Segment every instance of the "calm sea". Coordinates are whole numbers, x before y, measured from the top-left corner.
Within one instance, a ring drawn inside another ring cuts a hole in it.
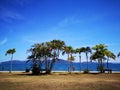
[[[31,64],[29,63],[25,64],[27,63],[23,62],[17,63],[19,62],[15,63],[17,62],[13,62],[12,66],[12,70],[15,71],[25,71],[26,68],[31,68]],[[54,71],[68,71],[68,62],[59,62],[55,63],[55,64],[53,68]],[[113,70],[114,71],[120,71],[120,63],[109,63],[109,68]],[[10,63],[8,62],[6,63],[1,63],[0,66],[0,71],[9,71],[10,65]],[[97,66],[97,63],[91,63],[91,61],[88,65],[89,70],[92,71],[97,71],[97,68],[96,70]],[[73,63],[72,66],[72,68],[73,66],[75,71],[79,71],[80,70],[79,66],[80,68],[79,63]],[[87,64],[86,63],[82,63],[82,71],[86,69],[87,68]],[[106,63],[104,63],[105,68],[106,67]]]

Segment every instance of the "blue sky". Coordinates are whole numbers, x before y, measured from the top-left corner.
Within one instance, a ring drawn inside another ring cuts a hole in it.
[[[14,56],[14,59],[21,60],[26,60],[28,53],[26,53],[27,49],[28,49],[35,43],[39,43],[47,41],[50,41],[54,39],[58,39],[62,40],[66,42],[66,45],[70,45],[74,48],[76,48],[84,46],[89,46],[91,47],[97,44],[103,43],[104,44],[108,46],[108,49],[116,54],[120,51],[120,41],[119,37],[120,33],[120,0],[0,0],[0,60],[3,61],[9,60],[10,56],[6,56],[4,55],[6,51],[7,50],[11,48],[16,48],[16,52]],[[65,55],[60,57],[61,58],[66,59]],[[83,57],[83,61],[85,60]],[[116,60],[119,61],[120,63],[120,60]],[[84,58],[84,53],[83,56]]]

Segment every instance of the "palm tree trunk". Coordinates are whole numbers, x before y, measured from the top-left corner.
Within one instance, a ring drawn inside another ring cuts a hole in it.
[[[98,64],[97,69],[99,72],[99,69],[100,63],[98,58]]]
[[[51,62],[49,70],[45,73],[47,74],[50,74],[53,68],[55,61],[55,60],[54,58]]]
[[[54,48],[54,56],[52,60],[49,68],[46,72],[46,74],[50,74],[53,68],[54,64],[56,60],[56,56],[55,53],[56,55],[56,50]]]
[[[72,61],[70,59],[70,74],[72,71]]]
[[[108,64],[109,58],[107,60],[107,70],[109,68]]]
[[[10,71],[9,71],[11,74],[12,70],[12,63],[13,55],[12,53],[10,64]]]
[[[45,55],[46,67],[46,72],[48,72],[48,61],[46,56]]]
[[[68,72],[71,72],[70,67],[70,60],[68,60]]]
[[[87,71],[88,69],[88,58],[87,53],[86,53],[87,65]]]
[[[101,63],[100,67],[101,69],[101,73],[103,73],[103,63],[101,58]]]
[[[70,70],[70,65],[69,54],[68,55],[68,72],[72,72]]]
[[[42,63],[39,58],[39,64],[40,70],[40,74],[42,74]]]
[[[80,73],[81,71],[81,55],[79,55],[80,67]]]

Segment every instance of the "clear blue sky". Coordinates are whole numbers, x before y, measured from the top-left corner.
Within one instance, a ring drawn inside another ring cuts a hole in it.
[[[10,59],[10,56],[6,56],[4,55],[6,51],[7,50],[11,48],[16,48],[16,52],[14,56],[14,59],[21,60],[26,60],[28,54],[25,52],[35,43],[39,43],[52,40],[54,39],[58,39],[62,40],[66,42],[66,45],[70,45],[74,47],[75,48],[85,46],[89,46],[91,47],[97,44],[102,43],[108,46],[108,49],[116,54],[120,51],[120,37],[119,39],[120,33],[120,0],[0,0],[0,61],[5,61]],[[64,59],[66,58],[64,57],[60,57]]]

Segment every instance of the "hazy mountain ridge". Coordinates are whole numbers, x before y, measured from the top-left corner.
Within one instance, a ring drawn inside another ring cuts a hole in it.
[[[20,60],[13,60],[12,63],[13,71],[22,71],[26,69],[27,68],[31,68],[31,66],[32,62],[30,62],[26,63],[27,60],[22,61]],[[56,61],[55,66],[54,64],[53,70],[57,71],[62,70],[63,71],[67,71],[68,69],[68,61],[66,60],[58,60],[60,61]],[[4,61],[6,62],[1,62],[0,65],[0,71],[3,70],[9,70],[10,65],[10,61]],[[113,69],[112,70],[116,71],[120,71],[120,63],[109,63],[109,67]],[[94,71],[96,71],[96,68],[98,64],[97,62],[89,62],[88,64],[89,70]],[[73,61],[72,66],[75,67],[75,70],[79,71],[80,63],[78,62],[74,62]],[[83,62],[81,63],[82,67],[82,70],[85,70],[87,65],[87,62]],[[108,64],[105,63],[103,63],[106,68],[106,66]]]
[[[14,60],[13,59],[12,64],[28,64],[32,62],[30,61],[31,62],[27,62],[27,60],[22,60],[24,61],[20,60]],[[62,59],[58,61],[56,61],[56,65],[57,63],[62,64],[68,64],[68,60],[64,60]],[[11,62],[9,61],[4,61],[6,62],[1,62],[0,64],[9,64]],[[97,64],[97,62],[88,62],[88,64]],[[108,64],[120,64],[120,63],[111,63],[111,62]],[[79,62],[72,62],[75,64],[79,64]],[[80,62],[83,64],[87,64],[87,62]],[[106,62],[103,63],[106,64]]]

